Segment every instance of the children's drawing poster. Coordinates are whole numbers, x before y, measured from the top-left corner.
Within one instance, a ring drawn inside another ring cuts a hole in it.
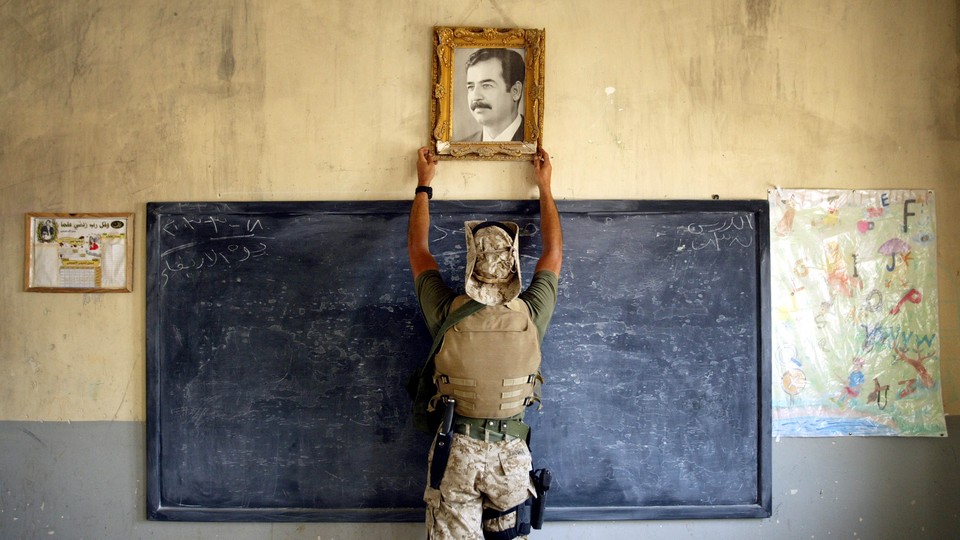
[[[28,214],[26,218],[27,248],[25,275],[27,291],[56,292],[77,292],[86,291],[109,292],[127,292],[131,291],[132,255],[129,250],[132,231],[132,214]]]
[[[944,436],[946,431],[941,391],[934,191],[924,190],[799,190],[779,189],[770,191],[773,376],[773,435],[778,436]]]

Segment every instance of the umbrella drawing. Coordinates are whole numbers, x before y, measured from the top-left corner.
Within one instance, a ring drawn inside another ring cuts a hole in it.
[[[888,271],[893,271],[896,263],[896,255],[900,254],[901,255],[911,253],[910,245],[906,242],[898,238],[891,238],[882,244],[878,250],[881,254],[891,256],[890,264],[886,266]]]

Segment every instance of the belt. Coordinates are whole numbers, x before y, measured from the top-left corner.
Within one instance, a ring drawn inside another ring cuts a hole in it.
[[[489,442],[508,441],[516,439],[526,440],[530,430],[528,426],[521,421],[523,415],[519,414],[512,417],[501,419],[473,418],[455,415],[454,420],[455,432],[468,436],[474,439]]]

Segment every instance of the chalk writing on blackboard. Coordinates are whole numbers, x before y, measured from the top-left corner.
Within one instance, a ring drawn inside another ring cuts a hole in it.
[[[718,251],[723,247],[749,247],[753,245],[754,237],[752,215],[734,215],[724,220],[706,224],[692,223],[685,228],[684,232],[694,235],[690,243],[691,249],[698,250],[712,248]],[[684,249],[686,245],[680,245],[679,252]]]
[[[268,244],[263,241],[270,238],[262,235],[264,227],[260,219],[252,218],[229,219],[230,216],[202,215],[204,216],[179,216],[165,221],[160,228],[162,234],[182,243],[175,244],[161,252],[162,268],[160,278],[160,286],[164,288],[175,275],[191,279],[197,271],[218,267],[226,269],[267,255]]]

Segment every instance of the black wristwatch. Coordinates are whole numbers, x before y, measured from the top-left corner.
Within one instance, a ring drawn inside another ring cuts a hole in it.
[[[427,194],[428,200],[433,198],[432,197],[433,193],[432,187],[428,186],[418,186],[415,190],[415,195],[422,192]]]

